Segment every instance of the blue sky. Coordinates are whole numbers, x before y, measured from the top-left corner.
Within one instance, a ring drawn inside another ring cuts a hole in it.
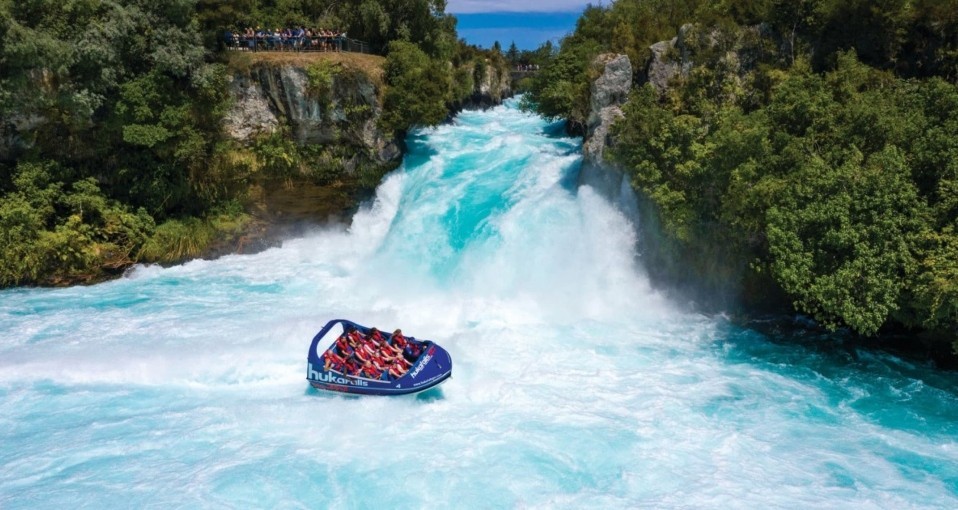
[[[470,43],[489,48],[497,39],[502,45],[505,51],[513,40],[520,49],[535,49],[547,40],[555,42],[573,30],[577,19],[588,2],[581,0],[556,0],[552,1],[528,0],[519,2],[504,0],[449,0],[445,11],[455,15],[458,20],[457,31],[460,37]],[[593,1],[596,5],[601,2]]]

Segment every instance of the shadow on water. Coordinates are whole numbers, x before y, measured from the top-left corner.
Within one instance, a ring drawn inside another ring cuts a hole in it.
[[[436,147],[429,143],[430,139],[430,132],[422,130],[414,130],[406,135],[404,142],[407,148],[407,152],[428,159],[429,157],[441,154]]]
[[[568,138],[569,136],[566,130],[566,120],[557,120],[559,121],[552,122],[548,124],[543,128],[543,132],[547,137],[552,138]]]
[[[576,165],[570,171],[566,172],[559,182],[560,186],[574,196],[578,191],[579,177],[582,165],[581,161],[574,164]]]
[[[428,390],[415,394],[415,397],[417,401],[425,403],[429,403],[445,399],[445,397],[442,388],[437,386]]]
[[[350,400],[357,400],[361,398],[390,398],[388,397],[373,395],[360,395],[334,391],[320,390],[308,385],[303,394],[305,396],[325,399],[329,400],[338,398],[342,398]],[[415,398],[415,400],[424,403],[430,403],[446,399],[445,398],[442,388],[436,387],[412,395],[406,395],[404,396]]]
[[[850,333],[825,331],[799,318],[778,318],[752,321],[738,325],[727,323],[720,332],[715,344],[719,355],[732,365],[747,365],[753,368],[777,374],[816,388],[824,393],[832,409],[848,408],[871,421],[893,429],[945,433],[958,433],[958,371],[937,369],[933,362],[910,359],[884,350],[863,345],[861,339]]]
[[[328,400],[343,398],[350,400],[357,400],[365,395],[359,395],[342,392],[338,392],[325,390],[321,390],[314,388],[310,385],[309,384],[304,392],[304,396],[320,398]]]

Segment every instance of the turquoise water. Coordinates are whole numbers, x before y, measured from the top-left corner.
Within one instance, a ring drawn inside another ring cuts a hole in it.
[[[0,508],[855,508],[958,508],[958,377],[883,354],[844,350],[829,336],[782,340],[676,307],[649,286],[636,255],[636,239],[628,220],[588,187],[576,188],[580,143],[562,136],[560,127],[509,106],[461,114],[454,123],[419,133],[409,141],[413,152],[346,228],[319,230],[264,253],[193,262],[172,268],[140,267],[123,279],[90,287],[0,292]],[[316,393],[305,382],[308,341],[327,320],[341,317],[438,341],[452,353],[455,376],[437,391],[399,398],[354,398]]]

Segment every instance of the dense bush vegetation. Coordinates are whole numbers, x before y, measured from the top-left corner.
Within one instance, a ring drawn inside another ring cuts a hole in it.
[[[447,115],[446,103],[451,99],[450,79],[443,63],[429,58],[426,53],[413,44],[403,41],[393,41],[390,46],[385,66],[385,80],[388,86],[385,97],[383,123],[387,129],[394,131],[403,130],[411,126],[434,125],[440,123]]]
[[[184,0],[105,2],[90,0],[0,0],[0,237],[0,286],[97,279],[104,269],[121,268],[136,260],[169,261],[197,255],[220,234],[238,232],[245,217],[237,205],[254,180],[305,177],[321,184],[342,173],[349,148],[335,145],[298,146],[282,133],[265,137],[246,148],[224,138],[220,125],[229,101],[222,32],[246,28],[304,26],[342,31],[369,44],[374,52],[389,53],[386,74],[384,127],[400,135],[410,127],[435,124],[445,119],[447,105],[473,93],[472,69],[495,56],[456,40],[455,19],[445,14],[443,0],[363,0],[359,2],[244,0]],[[328,96],[334,79],[347,79],[344,69],[318,64],[308,67],[309,94],[321,100]],[[353,168],[355,187],[373,187],[381,176],[381,169]],[[352,116],[372,115],[368,104],[345,105]]]
[[[953,340],[958,323],[958,113],[956,59],[958,52],[958,2],[896,0],[884,2],[814,0],[780,1],[670,2],[621,0],[606,8],[588,8],[549,66],[535,79],[529,101],[544,114],[583,122],[588,112],[589,61],[602,51],[626,52],[636,64],[635,89],[615,130],[614,145],[607,155],[631,173],[634,185],[654,204],[670,247],[683,254],[724,252],[729,258],[749,263],[746,278],[765,278],[786,295],[794,307],[830,327],[846,327],[869,336],[897,325],[938,332]],[[643,82],[651,43],[672,39],[687,22],[684,55],[668,55],[683,62],[686,69],[663,94]]]
[[[124,265],[152,231],[154,224],[173,217],[202,214],[217,198],[205,167],[216,149],[219,116],[225,104],[225,66],[206,61],[192,1],[109,3],[105,2],[29,0],[21,3],[0,0],[0,114],[6,135],[18,137],[0,157],[2,167],[0,213],[6,238],[0,271],[0,285],[55,280],[95,271],[98,266]]]

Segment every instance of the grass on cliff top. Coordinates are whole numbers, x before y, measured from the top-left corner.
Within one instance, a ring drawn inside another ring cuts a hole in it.
[[[346,52],[287,52],[265,51],[259,52],[229,51],[229,67],[234,70],[246,70],[258,63],[295,65],[304,67],[317,62],[326,61],[342,65],[343,67],[357,69],[363,72],[375,80],[381,83],[385,58],[377,55]]]

